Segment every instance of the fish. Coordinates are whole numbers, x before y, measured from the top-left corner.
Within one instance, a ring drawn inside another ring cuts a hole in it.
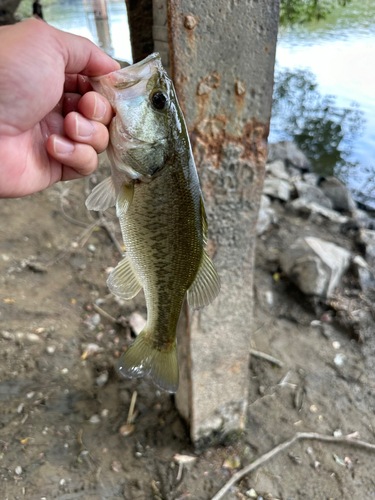
[[[108,99],[114,110],[114,116],[109,128],[110,139],[107,153],[111,166],[111,176],[94,188],[86,201],[86,209],[103,211],[115,205],[126,251],[122,259],[108,277],[107,284],[113,294],[124,299],[132,299],[143,287],[147,309],[147,324],[119,361],[119,372],[127,378],[136,378],[148,375],[159,388],[171,393],[177,392],[179,383],[179,375],[176,348],[176,327],[186,294],[189,307],[199,309],[211,303],[219,295],[220,279],[213,263],[207,252],[207,218],[186,124],[172,82],[162,65],[159,54],[154,53],[142,61],[104,76],[91,78],[93,89]]]

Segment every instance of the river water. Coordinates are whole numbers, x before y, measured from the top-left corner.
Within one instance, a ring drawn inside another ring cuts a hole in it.
[[[306,25],[289,28],[280,28],[277,49],[273,114],[271,124],[270,141],[293,139],[312,160],[314,170],[323,175],[335,174],[344,180],[350,187],[356,199],[375,207],[375,0],[353,0],[345,7],[338,7],[324,20]],[[131,62],[131,49],[125,1],[108,2],[108,21],[95,21],[90,4],[86,3],[55,4],[45,8],[45,18],[53,26],[88,38],[100,46],[114,57]]]

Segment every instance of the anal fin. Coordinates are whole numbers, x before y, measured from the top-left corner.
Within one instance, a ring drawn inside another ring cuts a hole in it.
[[[142,288],[141,284],[129,258],[125,255],[123,259],[110,274],[107,280],[107,284],[111,292],[118,297],[125,299],[130,299],[137,295]]]
[[[86,206],[88,210],[99,211],[103,211],[110,207],[114,206],[116,202],[116,194],[114,185],[112,177],[108,177],[94,188],[91,193],[86,200]]]
[[[199,309],[211,303],[217,296],[220,290],[220,279],[212,261],[209,256],[206,250],[204,250],[200,266],[194,281],[188,290],[187,297],[189,306],[194,309]]]

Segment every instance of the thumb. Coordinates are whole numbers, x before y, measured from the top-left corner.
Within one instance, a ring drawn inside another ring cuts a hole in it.
[[[65,73],[70,74],[80,74],[88,76],[100,76],[120,69],[120,65],[106,54],[88,39],[61,31],[52,27],[50,28],[65,62]]]

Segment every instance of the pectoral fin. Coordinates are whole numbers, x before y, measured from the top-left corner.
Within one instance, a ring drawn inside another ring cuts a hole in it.
[[[142,288],[142,286],[137,276],[129,258],[125,255],[123,259],[110,274],[107,281],[107,284],[111,292],[118,297],[126,299],[130,299],[137,295]]]
[[[103,211],[110,207],[114,206],[116,202],[116,197],[115,188],[113,182],[112,177],[108,177],[94,188],[91,193],[86,200],[86,206],[88,210],[99,211]]]
[[[211,303],[217,296],[220,290],[220,279],[214,266],[206,250],[204,250],[200,266],[194,281],[188,290],[187,297],[189,306],[194,309],[199,309]]]
[[[126,213],[132,202],[134,194],[134,184],[126,184],[124,183],[121,188],[117,197],[116,204],[116,214],[118,218]]]

